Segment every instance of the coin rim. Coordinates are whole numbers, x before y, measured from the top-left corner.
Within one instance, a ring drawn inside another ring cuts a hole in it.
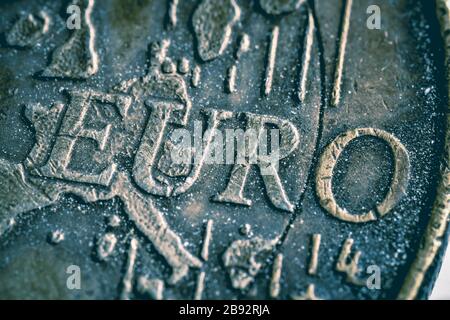
[[[430,219],[423,237],[416,257],[411,266],[400,291],[397,298],[410,300],[418,298],[418,294],[428,270],[433,263],[441,247],[444,242],[448,225],[448,219],[450,215],[450,129],[450,115],[448,112],[450,108],[450,100],[447,105],[447,117],[445,142],[440,180],[437,190],[436,198],[433,205]],[[436,12],[440,27],[441,34],[445,47],[445,69],[447,80],[448,97],[450,97],[450,33],[450,0],[436,0]]]

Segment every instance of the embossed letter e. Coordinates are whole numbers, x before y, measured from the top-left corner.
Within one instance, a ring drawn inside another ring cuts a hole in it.
[[[45,165],[38,169],[38,173],[43,176],[68,180],[70,181],[109,186],[116,169],[115,164],[109,164],[99,173],[90,173],[75,171],[69,167],[73,152],[78,139],[89,139],[96,142],[98,150],[103,151],[107,143],[111,129],[111,124],[106,125],[103,129],[97,130],[85,127],[85,121],[88,111],[91,106],[93,101],[103,104],[110,104],[115,106],[122,117],[125,117],[128,109],[131,104],[131,98],[127,96],[116,94],[108,94],[100,92],[88,91],[70,91],[71,101],[68,107],[58,133],[49,159]]]

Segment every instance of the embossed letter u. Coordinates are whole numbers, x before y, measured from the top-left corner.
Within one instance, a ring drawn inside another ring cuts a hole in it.
[[[142,189],[151,194],[168,197],[178,195],[187,191],[195,182],[198,178],[204,162],[205,157],[208,153],[215,131],[219,125],[221,120],[229,119],[232,115],[231,112],[212,110],[205,111],[209,117],[208,121],[207,136],[203,137],[204,145],[203,151],[200,156],[194,157],[197,159],[192,166],[190,172],[181,184],[174,185],[167,182],[161,182],[154,179],[153,172],[153,168],[159,150],[161,146],[167,125],[171,122],[172,112],[177,110],[177,104],[172,102],[157,101],[159,102],[149,102],[150,112],[150,116],[139,147],[135,157],[133,168],[133,177],[136,182]]]

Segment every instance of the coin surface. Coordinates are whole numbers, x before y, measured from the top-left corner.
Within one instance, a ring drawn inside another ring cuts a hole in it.
[[[203,0],[133,1],[113,0],[107,1],[77,0],[64,3],[45,1],[4,1],[0,3],[0,231],[0,299],[411,299],[428,297],[440,265],[446,237],[448,215],[447,68],[448,29],[450,6],[448,1],[359,1]]]

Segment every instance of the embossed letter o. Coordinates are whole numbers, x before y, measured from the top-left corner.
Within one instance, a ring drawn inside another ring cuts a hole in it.
[[[344,133],[335,138],[325,149],[320,159],[316,173],[316,193],[322,207],[335,217],[341,220],[349,222],[358,223],[372,221],[377,219],[377,214],[381,217],[388,213],[398,202],[405,194],[409,178],[409,168],[410,166],[408,154],[403,144],[397,138],[385,131],[372,128],[358,128]],[[373,136],[385,140],[393,151],[395,166],[391,184],[387,193],[383,201],[372,210],[358,215],[349,213],[345,208],[341,208],[337,203],[332,192],[332,182],[333,170],[341,153],[352,140],[361,136]]]

